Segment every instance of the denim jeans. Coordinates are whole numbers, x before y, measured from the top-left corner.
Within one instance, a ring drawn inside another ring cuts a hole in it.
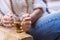
[[[32,24],[28,31],[28,34],[32,35],[34,39],[35,40],[60,40],[60,12],[56,12],[56,13],[49,14],[45,16],[40,17],[36,22]]]

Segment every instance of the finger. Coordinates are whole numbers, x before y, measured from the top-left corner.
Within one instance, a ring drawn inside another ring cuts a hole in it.
[[[27,15],[24,15],[20,18],[24,19],[26,16]]]
[[[25,17],[29,17],[31,15],[27,14],[24,14],[22,17],[23,20]]]
[[[2,20],[6,20],[7,22],[7,17],[3,17]]]
[[[27,29],[31,26],[29,25],[22,25],[22,28],[20,29]]]
[[[12,21],[14,19],[12,18],[14,17],[10,16],[6,19]]]
[[[31,21],[31,17],[27,17],[22,20],[24,21]]]
[[[29,14],[24,14],[23,17],[26,17],[24,16],[28,17],[31,15]]]
[[[2,23],[5,24],[13,24],[13,21],[7,21],[3,20]]]
[[[23,31],[27,31],[29,28],[31,24],[31,22],[27,21],[29,22],[22,22],[21,28],[22,26]]]
[[[3,17],[7,19],[12,19],[14,17],[12,16],[14,15],[8,14]]]
[[[22,25],[22,30],[26,32],[29,28],[31,26],[27,25]]]
[[[5,21],[10,20],[14,20],[12,18],[8,16],[6,18],[5,16],[1,19],[3,20],[7,20]]]
[[[9,18],[6,20],[13,21],[13,18]]]
[[[29,17],[30,15],[31,14],[26,14],[26,17]]]
[[[2,24],[5,26],[3,27],[10,28],[14,26],[11,24]]]
[[[22,22],[21,25],[31,25],[31,21],[25,21],[27,22]]]

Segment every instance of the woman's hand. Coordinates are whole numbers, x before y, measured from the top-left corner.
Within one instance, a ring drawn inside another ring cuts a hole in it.
[[[13,19],[12,15],[6,14],[8,15],[6,15],[3,17],[2,17],[1,21],[4,26],[4,27],[11,28],[13,25]]]
[[[22,18],[21,27],[23,31],[27,32],[31,24],[31,18],[29,14],[26,14],[22,16]]]

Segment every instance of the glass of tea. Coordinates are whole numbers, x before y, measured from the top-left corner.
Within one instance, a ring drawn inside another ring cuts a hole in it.
[[[21,33],[23,31],[20,29],[21,25],[21,21],[19,20],[15,20],[14,22],[14,26],[15,30],[17,33]]]

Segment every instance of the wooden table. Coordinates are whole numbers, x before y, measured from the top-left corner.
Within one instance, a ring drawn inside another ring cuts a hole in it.
[[[1,32],[0,37],[2,37],[2,39],[0,39],[1,40],[33,40],[33,37],[30,35],[23,32],[21,33],[16,33],[14,30],[14,28],[5,28],[0,26],[0,34]]]

